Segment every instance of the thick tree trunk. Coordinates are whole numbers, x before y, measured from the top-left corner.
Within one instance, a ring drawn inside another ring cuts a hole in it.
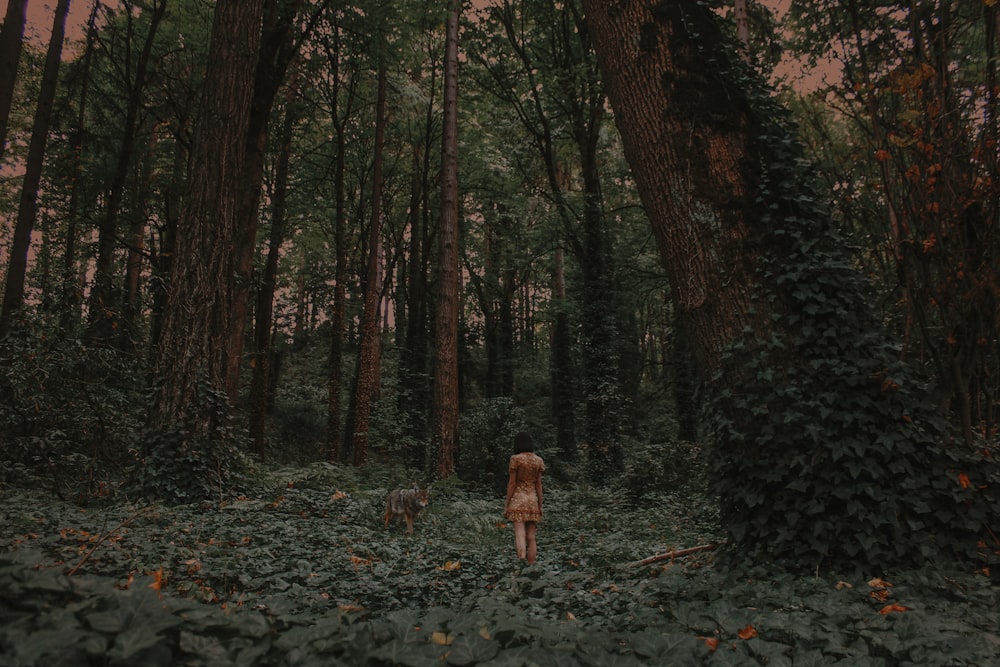
[[[436,321],[436,353],[433,412],[434,416],[435,473],[438,478],[448,477],[455,472],[455,457],[458,441],[458,401],[459,397],[458,352],[459,292],[457,134],[458,22],[461,3],[456,0],[449,11],[446,28],[442,154],[442,205],[439,235],[440,250],[439,271],[439,290]]]
[[[65,24],[69,9],[69,0],[59,0],[54,14],[52,31],[45,62],[28,152],[18,212],[11,247],[5,286],[2,311],[0,315],[0,338],[9,331],[23,308],[25,283],[31,238],[38,210],[38,197],[47,139],[51,121],[53,102],[55,97],[65,29]]]
[[[225,387],[231,402],[235,403],[239,397],[239,383],[246,333],[248,308],[253,280],[253,261],[255,256],[261,194],[270,118],[274,102],[289,66],[297,51],[296,32],[298,15],[304,0],[264,0],[264,27],[260,42],[260,50],[252,87],[252,99],[246,137],[245,162],[237,218],[239,222],[234,240],[234,266],[232,296],[229,313]]]
[[[649,216],[685,329],[692,333],[692,351],[702,370],[716,367],[722,350],[748,326],[758,327],[767,317],[757,303],[758,318],[751,315],[751,279],[756,258],[743,217],[743,201],[748,192],[741,171],[741,162],[746,156],[747,109],[726,99],[708,99],[721,91],[688,69],[693,65],[683,43],[671,44],[670,20],[662,20],[676,3],[636,0],[612,5],[590,0],[585,3],[590,30],[605,76],[606,87],[641,198]]]
[[[232,296],[233,255],[245,168],[246,140],[261,29],[263,0],[219,0],[216,4],[201,111],[192,140],[192,163],[184,209],[179,222],[169,296],[161,337],[153,360],[154,390],[148,419],[151,430],[163,432],[178,427],[177,449],[185,452],[202,438],[211,438],[228,414],[218,414],[218,405],[204,399],[201,383],[207,383],[210,390],[224,393],[226,377],[228,317]],[[211,470],[190,470],[189,474],[196,477]]]

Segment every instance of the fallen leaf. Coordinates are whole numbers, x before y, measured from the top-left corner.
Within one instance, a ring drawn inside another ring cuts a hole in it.
[[[882,615],[886,615],[893,612],[905,612],[909,610],[908,608],[897,603],[892,603],[880,609],[879,613]]]
[[[148,587],[154,590],[160,591],[162,587],[163,581],[163,572],[162,567],[156,571],[152,573],[154,580]]]
[[[757,631],[752,625],[748,625],[738,632],[738,637],[743,640],[748,640],[757,637]]]
[[[699,637],[705,644],[710,650],[711,652],[715,652],[718,646],[719,642],[719,638],[709,637]]]
[[[970,479],[966,473],[960,473],[958,476],[959,482],[963,489],[968,489],[970,486]]]
[[[462,568],[461,561],[447,561],[442,565],[435,568],[440,571],[454,571]]]
[[[440,631],[432,633],[431,639],[433,643],[443,646],[449,646],[453,643],[455,638],[454,635],[445,633]]]
[[[576,619],[575,615],[571,612],[567,611],[566,614],[567,620],[571,621],[575,621]]]
[[[839,581],[836,585],[837,590],[849,589],[853,589],[853,585],[845,581]]]
[[[479,634],[482,638],[486,640],[490,640],[491,638],[490,631],[489,633],[488,629],[484,626],[480,628]]]

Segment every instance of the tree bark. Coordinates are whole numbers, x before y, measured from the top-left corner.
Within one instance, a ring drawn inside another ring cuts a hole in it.
[[[368,434],[372,404],[377,397],[379,384],[380,348],[380,303],[382,291],[380,263],[382,247],[381,240],[382,218],[383,173],[387,67],[383,53],[378,66],[372,197],[372,216],[369,230],[368,257],[364,290],[364,299],[359,346],[355,395],[355,405],[350,433],[354,465],[366,464],[368,456]]]
[[[69,9],[69,0],[59,0],[54,13],[52,32],[47,52],[25,167],[25,172],[12,242],[4,292],[3,308],[0,314],[0,337],[9,332],[20,314],[24,304],[24,291],[31,237],[38,210],[38,197],[48,134],[50,127],[65,32],[65,24]]]
[[[260,39],[260,53],[256,63],[247,129],[244,168],[237,217],[239,224],[235,230],[232,299],[228,313],[227,350],[225,387],[231,402],[237,401],[251,287],[257,230],[259,223],[259,209],[270,116],[274,101],[288,66],[294,56],[293,43],[293,28],[302,0],[264,0],[264,31]]]
[[[211,389],[223,393],[226,388],[228,313],[232,298],[233,251],[237,233],[237,217],[245,172],[246,140],[261,29],[264,0],[219,0],[216,5],[201,110],[194,132],[188,190],[178,228],[168,300],[159,344],[153,359],[154,389],[148,420],[152,429],[167,430],[178,424],[181,450],[220,426],[220,416],[212,412],[210,403],[200,399],[200,384],[206,381]]]
[[[94,281],[89,300],[89,325],[88,338],[93,342],[110,343],[121,330],[123,319],[117,301],[114,287],[115,271],[115,256],[119,247],[118,234],[120,210],[125,194],[126,184],[133,162],[141,119],[140,114],[146,91],[145,83],[158,28],[167,8],[167,0],[160,0],[153,8],[145,41],[136,63],[134,80],[126,83],[130,86],[122,128],[122,143],[117,154],[117,161],[110,185],[106,194],[106,210],[99,226],[98,255],[96,260]],[[136,17],[128,13],[126,21],[137,21]]]
[[[272,198],[272,213],[267,256],[258,291],[252,355],[251,360],[252,373],[249,400],[250,408],[249,431],[255,453],[259,456],[265,455],[267,421],[271,406],[272,372],[272,336],[274,301],[281,247],[284,241],[287,215],[287,200],[293,129],[297,119],[296,85],[290,85],[286,100],[284,123],[280,133],[278,162],[275,169],[275,183]]]
[[[653,230],[686,330],[692,333],[692,352],[702,370],[716,368],[723,350],[746,329],[766,331],[766,313],[761,305],[751,311],[752,283],[756,254],[748,241],[750,233],[743,217],[743,201],[748,192],[740,168],[747,155],[746,128],[749,121],[747,108],[723,99],[709,100],[704,97],[721,93],[709,82],[699,80],[683,44],[670,44],[670,20],[662,20],[673,4],[651,0],[635,0],[610,5],[594,0],[585,0],[587,17],[624,147]],[[711,114],[699,114],[711,105]],[[665,78],[675,85],[663,85]]]
[[[435,331],[436,339],[436,354],[433,411],[434,415],[435,473],[438,478],[446,478],[455,472],[455,455],[458,443],[458,347],[459,291],[457,137],[458,23],[461,1],[454,0],[447,16],[444,80],[444,109],[442,147],[442,205],[439,235],[439,289]]]
[[[8,0],[7,10],[3,24],[0,30],[0,160],[4,155],[5,151],[9,116],[13,101],[18,68],[23,46],[23,37],[26,20],[26,11],[27,0]]]

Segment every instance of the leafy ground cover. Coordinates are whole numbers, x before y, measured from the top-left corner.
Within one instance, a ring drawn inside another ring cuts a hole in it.
[[[439,484],[413,536],[381,524],[387,490],[409,482],[407,471],[369,466],[363,469],[317,465],[271,472],[239,499],[217,506],[168,506],[116,503],[86,508],[59,502],[39,491],[5,488],[0,569],[0,664],[5,665],[628,665],[696,664],[721,665],[989,665],[1000,661],[1000,599],[990,572],[930,570],[800,576],[760,569],[733,571],[714,562],[711,552],[636,568],[633,563],[646,555],[716,540],[712,506],[667,494],[631,499],[613,489],[549,488],[538,565],[524,567],[514,558],[512,533],[501,518],[501,499],[452,484]]]

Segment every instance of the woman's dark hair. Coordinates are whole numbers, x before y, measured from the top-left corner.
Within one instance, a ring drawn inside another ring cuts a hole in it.
[[[526,432],[520,432],[514,436],[514,445],[515,453],[533,452],[534,450],[533,442],[531,436]]]

